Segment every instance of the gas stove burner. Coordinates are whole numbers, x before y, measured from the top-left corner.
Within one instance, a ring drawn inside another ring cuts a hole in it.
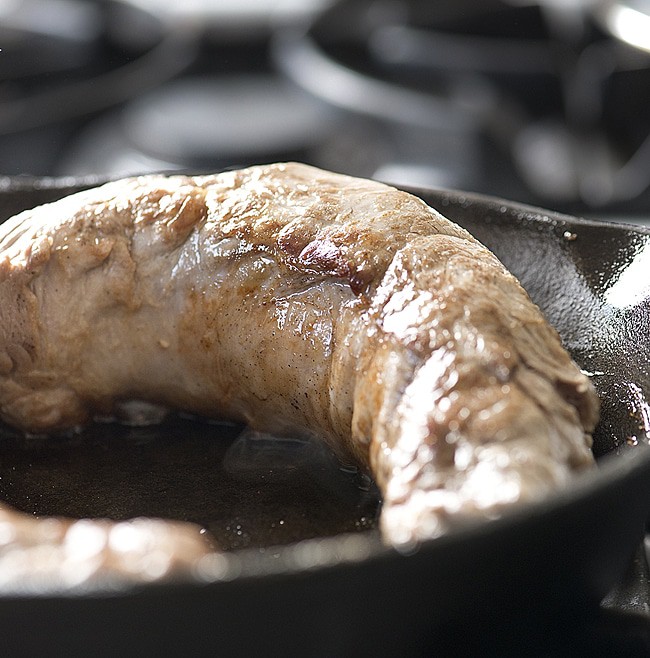
[[[160,171],[212,172],[225,168],[242,167],[257,163],[292,160],[308,161],[326,167],[335,168],[345,161],[347,171],[364,171],[363,159],[375,159],[372,144],[377,142],[378,136],[321,102],[307,95],[293,84],[273,73],[242,73],[187,76],[168,83],[87,124],[71,141],[56,170],[59,175],[83,175],[87,170],[113,177]]]
[[[185,29],[171,29],[153,15],[116,0],[91,4],[76,0],[62,1],[26,0],[0,6],[0,37],[3,45],[0,61],[0,151],[0,167],[4,173],[45,173],[73,130],[82,122],[102,111],[120,104],[177,75],[194,60],[194,34]],[[39,171],[31,163],[37,159],[41,162]]]
[[[282,33],[275,42],[275,59],[281,70],[306,90],[333,105],[394,127],[417,127],[430,146],[429,157],[436,165],[447,150],[435,148],[450,134],[458,135],[465,144],[480,144],[483,154],[479,178],[457,177],[457,185],[575,212],[584,209],[647,206],[650,201],[650,123],[645,108],[650,100],[650,56],[607,38],[588,11],[590,3],[568,7],[557,3],[524,4],[501,2],[394,3],[359,1],[338,3],[305,30]]]
[[[13,36],[5,36],[9,41],[9,59],[19,58],[24,66],[17,69],[12,65],[11,82],[6,82],[9,76],[4,75],[4,98],[0,98],[0,135],[27,130],[90,114],[120,103],[176,75],[190,64],[192,56],[187,34],[182,31],[166,32],[163,24],[148,16],[115,2],[104,4],[101,13],[98,5],[90,5],[91,10],[78,18],[86,23],[85,39],[66,34],[51,35],[35,43],[33,32],[38,25],[29,26],[25,18],[24,30],[3,28]],[[124,27],[134,23],[140,27],[141,32],[136,51],[134,42],[127,51]],[[96,49],[104,50],[105,62],[101,65],[96,56]],[[76,15],[76,4],[58,3]],[[54,75],[53,67],[63,68],[62,75]],[[50,64],[50,57],[57,52],[56,64]],[[23,50],[31,51],[31,58],[24,57]],[[119,49],[114,48],[119,37]],[[92,59],[87,51],[92,51]]]
[[[122,121],[130,141],[141,151],[169,162],[176,162],[191,168],[203,168],[218,165],[226,166],[238,162],[253,162],[258,158],[277,160],[297,158],[304,151],[317,145],[333,128],[336,113],[275,75],[247,74],[249,75],[198,77],[176,81],[138,99],[125,110]]]

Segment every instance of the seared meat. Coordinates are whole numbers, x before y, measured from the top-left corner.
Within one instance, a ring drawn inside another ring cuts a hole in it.
[[[309,434],[323,439],[345,459],[353,459],[372,472],[383,494],[382,529],[387,542],[404,544],[439,535],[460,520],[497,514],[504,505],[536,499],[565,484],[573,471],[591,465],[590,435],[598,416],[598,401],[591,384],[565,352],[558,337],[517,282],[487,249],[416,197],[375,182],[338,175],[297,164],[280,164],[203,177],[149,176],[112,183],[18,215],[0,228],[0,415],[4,421],[29,432],[45,433],[79,426],[95,416],[112,415],[123,400],[143,400],[203,415],[243,420],[255,428],[279,434]]]

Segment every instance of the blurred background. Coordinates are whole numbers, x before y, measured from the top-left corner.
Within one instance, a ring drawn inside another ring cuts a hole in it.
[[[131,0],[0,0],[0,175],[114,177],[160,170],[202,172],[292,158],[337,171],[404,184],[454,188],[485,193],[584,215],[650,223],[650,0],[438,0],[433,2],[408,0]]]

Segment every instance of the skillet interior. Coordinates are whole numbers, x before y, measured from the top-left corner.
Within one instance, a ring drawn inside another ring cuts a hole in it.
[[[545,620],[574,620],[578,611],[592,610],[622,574],[640,538],[650,502],[650,459],[646,447],[648,435],[648,300],[629,303],[629,289],[615,288],[626,270],[642,261],[650,236],[646,231],[586,222],[493,199],[447,191],[411,190],[482,240],[514,272],[560,332],[566,345],[586,371],[592,372],[603,401],[603,415],[595,437],[597,454],[614,453],[614,459],[603,458],[601,472],[578,481],[573,489],[539,505],[522,508],[503,518],[423,545],[417,553],[405,556],[381,547],[372,532],[264,551],[246,550],[219,562],[220,579],[207,583],[171,583],[111,593],[92,591],[72,596],[35,595],[0,599],[3,619],[14,632],[3,641],[23,648],[43,648],[44,637],[55,638],[61,648],[100,646],[108,650],[164,647],[181,650],[198,645],[241,652],[274,643],[288,650],[324,654],[396,650],[403,656],[431,648],[452,629],[489,620],[519,609]],[[56,182],[9,181],[0,195],[0,217],[71,192],[75,188]],[[35,634],[24,619],[37,620],[44,634]]]

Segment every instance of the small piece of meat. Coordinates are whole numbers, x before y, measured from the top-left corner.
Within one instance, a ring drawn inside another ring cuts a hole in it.
[[[512,275],[475,239],[414,196],[379,183],[330,173],[300,164],[276,164],[210,176],[146,176],[112,183],[21,214],[0,226],[0,418],[30,433],[49,433],[82,425],[94,417],[111,415],[124,400],[141,400],[202,415],[240,420],[257,429],[279,434],[307,433],[326,441],[341,457],[352,458],[372,473],[383,495],[382,531],[386,541],[400,545],[436,536],[468,518],[491,517],[516,502],[537,499],[566,484],[573,472],[593,464],[590,436],[598,417],[598,400],[590,382],[565,352],[557,335]]]

